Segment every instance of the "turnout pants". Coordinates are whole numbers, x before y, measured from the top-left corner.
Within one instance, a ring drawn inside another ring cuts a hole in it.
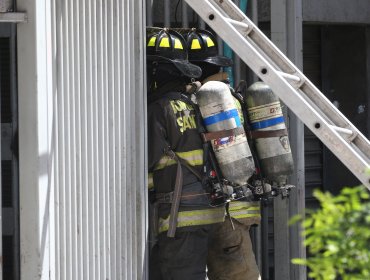
[[[158,237],[158,243],[151,249],[150,264],[150,279],[153,280],[202,280],[206,279],[206,273],[207,257],[210,238],[214,225],[210,226],[206,226],[188,231],[177,229],[175,238],[170,238],[166,236],[167,232],[161,233]]]
[[[207,264],[208,268],[208,278],[211,280],[257,280],[261,279],[252,248],[252,245],[249,232],[250,226],[241,223],[234,219],[233,220],[235,230],[233,229],[229,218],[227,218],[224,223],[217,225],[213,234],[209,251]]]

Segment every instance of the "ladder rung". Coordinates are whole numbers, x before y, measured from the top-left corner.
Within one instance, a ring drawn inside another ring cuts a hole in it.
[[[249,28],[249,25],[243,22],[238,21],[228,18],[226,18],[226,22],[227,21],[233,25],[239,27],[247,29]]]
[[[294,75],[279,71],[277,71],[279,75],[285,78],[298,82],[302,81],[301,80],[298,76]]]
[[[353,133],[353,131],[349,129],[339,127],[331,125],[329,126],[332,128],[336,131],[340,133],[346,134],[351,136]]]

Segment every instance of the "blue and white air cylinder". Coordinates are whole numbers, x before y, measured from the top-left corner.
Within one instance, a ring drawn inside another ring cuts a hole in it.
[[[256,82],[249,87],[246,94],[246,103],[251,129],[255,131],[267,131],[286,130],[286,127],[282,110],[279,98],[274,94],[269,86],[262,82]],[[281,185],[286,184],[287,178],[293,171],[294,167],[292,155],[287,132],[283,135],[274,137],[260,138],[255,139],[255,144],[262,171],[265,177]]]
[[[229,86],[222,82],[216,81],[209,81],[204,84],[196,94],[196,100],[203,118],[204,124],[208,132],[214,132],[233,129],[237,128],[242,129],[243,133],[221,138],[212,139],[211,144],[220,169],[224,178],[240,186],[247,184],[248,179],[252,176],[255,171],[255,167],[253,159],[244,130],[238,112],[234,99],[230,91]]]

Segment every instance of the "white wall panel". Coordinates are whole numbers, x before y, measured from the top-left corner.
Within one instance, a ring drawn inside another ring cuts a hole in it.
[[[146,234],[147,230],[146,189],[146,153],[145,60],[144,1],[99,0],[49,0],[39,1],[20,0],[17,7],[28,12],[29,21],[18,29],[19,48],[18,52],[20,89],[20,113],[21,195],[21,202],[27,211],[21,211],[22,279],[144,279],[146,275]],[[51,234],[45,241],[50,247],[41,246],[40,238],[45,230]],[[47,263],[40,259],[40,252],[51,260]],[[42,164],[47,166],[42,178],[39,172]],[[37,230],[34,235],[29,233],[33,228]],[[50,203],[50,208],[44,209],[46,203]],[[37,218],[27,219],[37,213]],[[32,142],[27,147],[27,138]],[[29,127],[39,127],[35,131]]]

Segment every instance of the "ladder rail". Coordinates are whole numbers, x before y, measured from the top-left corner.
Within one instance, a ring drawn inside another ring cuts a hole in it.
[[[251,29],[249,37],[263,50],[268,54],[271,59],[280,67],[281,71],[291,74],[293,74],[296,72],[296,68],[294,64],[290,60],[286,59],[286,57],[267,37],[236,5],[232,1],[226,0],[204,0],[207,2],[223,12],[224,14],[237,21],[242,21],[249,26],[249,29]],[[202,0],[198,2],[203,2]]]
[[[227,0],[211,0],[219,10],[222,10],[224,14],[228,16],[235,21],[241,21],[249,27],[248,36],[262,51],[264,57],[278,67],[277,69],[289,75],[296,76],[301,82],[300,84],[291,79],[289,83],[296,88],[304,87],[303,92],[312,100],[317,99],[317,95],[321,95],[321,91],[307,79],[303,73],[280,51],[254,23],[231,1]],[[331,117],[330,120],[336,125],[340,127],[345,127],[352,126],[352,129],[357,130],[357,128],[351,125],[348,119],[323,95],[319,98],[325,99],[325,102],[316,101],[316,106],[326,115]],[[365,153],[370,157],[370,151]],[[361,138],[360,133],[355,133]]]
[[[218,34],[259,77],[268,84],[281,99],[306,125],[359,179],[366,186],[370,189],[370,176],[366,171],[370,165],[370,141],[354,126],[345,117],[301,72],[243,13],[230,0],[186,0],[187,2]],[[243,36],[240,26],[236,28],[231,21],[226,20],[224,15],[212,2],[227,8],[227,16],[231,15],[233,20],[242,21],[247,25],[246,36]],[[340,132],[333,128],[333,125],[352,130],[355,139],[343,138]],[[282,77],[281,71],[299,77],[299,82]],[[296,106],[301,103],[305,106]],[[271,59],[275,63],[270,63]]]
[[[303,73],[283,54],[277,46],[273,44],[265,34],[241,11],[238,8],[232,1],[226,0],[210,0],[209,2],[214,2],[218,6],[218,10],[224,8],[224,14],[230,17],[234,20],[240,20],[249,26],[250,31],[248,32],[250,40],[258,46],[267,60],[271,60],[278,68],[277,69],[284,73],[298,77],[301,83],[291,82],[289,83],[296,88],[304,87],[303,92],[312,100],[322,93],[321,91],[307,79]],[[321,102],[315,106],[319,107],[326,115],[331,115],[335,119],[331,119],[336,126],[348,126],[349,121],[323,94],[322,97],[327,102]]]
[[[284,55],[275,45],[271,44],[265,44],[269,40],[263,32],[258,29],[255,25],[244,13],[237,9],[237,6],[232,2],[228,2],[212,0],[217,4],[213,6],[220,12],[220,13],[224,15],[226,20],[234,26],[245,38],[249,39],[251,44],[253,44],[265,52],[261,52],[265,59],[269,61],[273,66],[274,64],[275,69],[280,71],[286,75],[295,76],[297,77],[288,81],[295,87],[299,88],[300,84],[297,83],[296,79],[303,81],[298,75],[294,69],[294,65],[289,61],[284,60]],[[224,7],[227,11],[223,10]]]
[[[214,4],[212,4],[222,15],[230,17],[229,22],[241,20],[245,26],[249,26],[242,33],[239,26],[234,26],[237,30],[241,32],[247,40],[261,50],[260,54],[273,65],[275,69],[283,73],[294,88],[298,89],[304,87],[303,93],[307,96],[306,100],[316,100],[318,95],[321,95],[320,90],[316,88],[294,64],[284,55],[250,19],[241,11],[237,7],[232,1],[216,0],[211,0]],[[321,98],[326,99],[325,102],[316,101],[315,107],[323,112],[323,114],[330,117],[326,117],[327,120],[340,127],[348,127],[349,122],[343,114],[322,94]],[[296,76],[295,80],[286,76]],[[370,151],[365,153],[370,157]],[[357,129],[354,126],[353,129]],[[360,135],[357,132],[356,135]]]

